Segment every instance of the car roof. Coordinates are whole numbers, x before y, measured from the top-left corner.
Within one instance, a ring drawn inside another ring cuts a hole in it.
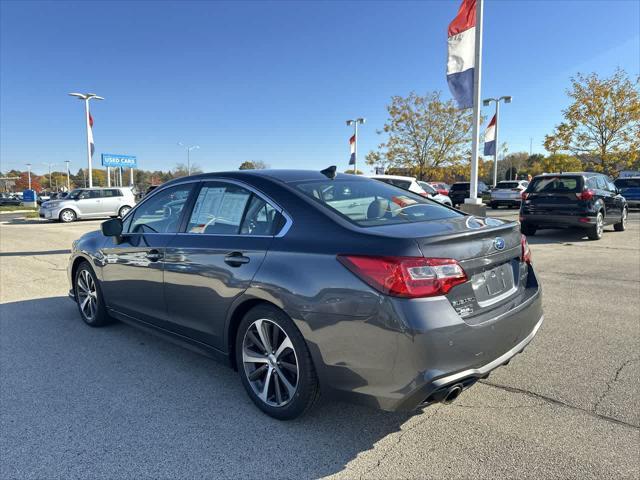
[[[281,183],[290,183],[306,181],[324,181],[329,178],[318,170],[268,169],[261,170],[240,170],[204,173],[190,176],[173,179],[163,184],[162,187],[179,183],[186,180],[191,181],[198,180],[202,181],[226,178],[228,179],[243,180],[257,179],[261,178]],[[359,175],[355,175],[340,173],[336,173],[335,179],[342,180],[369,181],[369,177]]]
[[[536,177],[553,176],[593,176],[600,175],[604,176],[605,175],[597,172],[561,172],[559,173],[544,173],[536,176]]]

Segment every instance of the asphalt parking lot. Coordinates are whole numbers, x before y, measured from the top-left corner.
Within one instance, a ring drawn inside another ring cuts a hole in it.
[[[326,402],[305,418],[286,424],[260,414],[245,394],[236,373],[219,363],[120,323],[100,330],[85,326],[67,295],[66,264],[72,239],[99,227],[98,221],[63,224],[0,217],[0,478],[20,478],[337,478],[638,478],[640,474],[640,211],[630,215],[629,230],[619,233],[608,227],[602,241],[592,242],[571,231],[542,231],[530,239],[534,263],[543,282],[545,323],[533,343],[510,363],[465,393],[454,404],[434,406],[414,415],[387,413],[342,403]],[[517,218],[516,210],[489,211],[493,216]]]

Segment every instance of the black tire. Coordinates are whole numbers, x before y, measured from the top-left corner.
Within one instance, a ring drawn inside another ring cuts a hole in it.
[[[122,218],[130,211],[132,207],[131,207],[127,205],[123,206],[119,209],[118,214],[119,217]]]
[[[618,223],[614,224],[614,230],[617,231],[624,231],[626,230],[628,215],[628,209],[625,207],[622,212],[621,219],[622,220]]]
[[[81,317],[86,324],[92,327],[100,327],[113,322],[113,318],[108,315],[105,305],[100,284],[91,266],[87,261],[83,261],[78,267],[74,279],[74,293],[76,301]],[[89,296],[93,297],[93,303],[91,299],[87,301],[88,305],[85,303],[87,296],[85,293],[90,290],[94,290],[94,294]]]
[[[499,206],[498,205],[494,203],[490,203],[489,205],[491,209],[495,209],[494,210],[499,208]]]
[[[318,379],[306,341],[293,322],[285,313],[273,306],[263,304],[255,307],[246,313],[239,326],[235,342],[235,357],[239,375],[247,393],[256,406],[269,416],[281,420],[289,420],[302,416],[314,406],[320,394]],[[282,346],[288,337],[293,348],[285,348],[277,359],[274,355],[280,348],[267,345],[266,350],[262,344],[263,337],[257,338],[258,327],[263,328],[267,343]],[[245,362],[250,358],[265,359],[261,362]],[[258,373],[261,369],[265,378],[261,374],[250,380],[250,375]],[[291,392],[286,385],[296,387]],[[268,352],[271,347],[271,356],[260,352]],[[292,371],[292,366],[296,367],[295,377]],[[260,389],[264,399],[256,392]],[[244,357],[245,350],[250,356]]]
[[[522,233],[527,236],[534,236],[537,230],[537,226],[527,223],[522,223],[521,226],[521,233]]]
[[[604,215],[602,211],[598,211],[596,218],[596,224],[588,228],[587,235],[590,240],[597,240],[601,239],[603,235],[604,225]]]
[[[71,209],[65,209],[60,212],[59,216],[59,220],[64,223],[69,223],[74,222],[77,218],[76,212]]]

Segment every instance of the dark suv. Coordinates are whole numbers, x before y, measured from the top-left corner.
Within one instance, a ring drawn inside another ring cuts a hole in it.
[[[622,231],[626,229],[628,210],[627,202],[610,179],[604,175],[590,172],[579,172],[575,173],[545,174],[535,177],[522,195],[522,202],[520,212],[521,231],[526,235],[534,235],[538,228],[548,228],[579,227],[586,229],[588,237],[593,240],[601,239],[605,225],[613,225],[616,231]]]
[[[463,204],[466,198],[468,198],[470,194],[470,182],[456,182],[451,187],[449,191],[449,196],[454,207]],[[478,197],[482,198],[483,201],[490,201],[490,190],[484,182],[478,181]]]

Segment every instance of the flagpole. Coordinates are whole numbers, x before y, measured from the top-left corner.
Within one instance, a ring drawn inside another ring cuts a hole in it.
[[[89,103],[89,98],[84,98],[85,104],[86,123],[87,133],[87,142],[88,168],[89,188],[93,188],[92,173],[92,158],[91,154],[90,133],[91,128],[90,124]]]
[[[478,205],[483,202],[477,197],[478,191],[478,152],[480,127],[481,99],[481,79],[482,57],[482,41],[483,19],[483,0],[477,0],[476,9],[475,42],[474,86],[473,99],[473,127],[472,150],[471,167],[470,190],[470,195],[468,199],[465,199],[465,203]]]
[[[496,120],[495,125],[495,142],[494,157],[493,180],[493,186],[495,187],[497,186],[498,158],[498,151],[499,139],[498,134],[499,130],[499,105],[500,101],[498,100],[496,103],[496,107],[495,116]]]

